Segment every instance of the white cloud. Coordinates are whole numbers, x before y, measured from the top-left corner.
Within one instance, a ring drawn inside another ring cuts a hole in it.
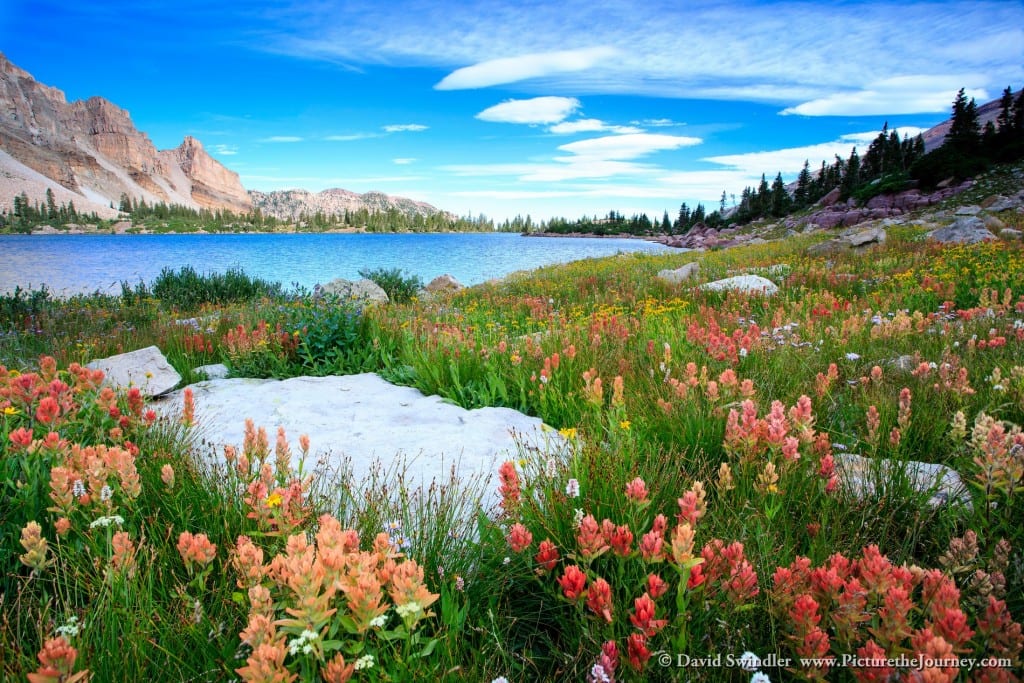
[[[512,0],[467,0],[456,13],[446,3],[363,3],[324,0],[290,7],[287,13],[277,14],[259,48],[357,68],[364,64],[453,70],[437,88],[475,88],[515,82],[529,94],[622,93],[665,97],[756,101],[809,110],[839,108],[837,83],[853,94],[873,90],[882,68],[898,73],[936,77],[952,74],[984,75],[984,79],[965,81],[940,89],[944,108],[957,87],[999,89],[1024,77],[1019,47],[1024,41],[1022,3],[1003,0],[920,0],[904,3],[864,0],[856,2],[733,2],[639,3],[632,0],[563,0],[557,3],[523,3]],[[936,111],[934,102],[925,94],[902,102],[902,110]],[[608,46],[630,46],[611,56]],[[551,52],[552,45],[567,46],[565,51]],[[830,49],[826,46],[854,46],[850,49]],[[865,101],[857,106],[873,112]],[[674,46],[684,46],[684,58]]]
[[[353,134],[344,134],[328,135],[323,139],[327,141],[353,141],[378,137],[380,135],[376,133],[355,133]]]
[[[270,143],[293,143],[302,142],[305,138],[298,136],[286,136],[281,135],[277,136],[272,136],[260,139],[259,142]]]
[[[684,126],[687,124],[676,122],[667,118],[658,118],[654,119],[647,119],[630,121],[634,126],[650,127],[665,127]]]
[[[989,81],[987,77],[975,74],[962,75],[916,76],[901,76],[873,82],[863,89],[834,93],[784,109],[781,113],[809,116],[841,116],[894,115],[927,112],[934,113],[947,111],[957,91],[964,83],[983,84]],[[987,92],[979,87],[965,91],[968,98],[974,97],[981,103],[989,99]]]
[[[698,145],[703,142],[701,138],[648,133],[632,133],[621,135],[614,135],[577,141],[559,146],[559,150],[570,153],[580,158],[610,160],[625,160],[634,159],[657,151],[672,150],[682,147]]]
[[[428,129],[428,126],[420,124],[394,124],[382,126],[387,133],[406,132],[420,132]]]
[[[230,156],[238,154],[238,148],[236,145],[224,144],[215,144],[211,146],[215,154],[223,156]]]
[[[397,165],[408,165],[413,163],[418,160],[414,158],[393,158],[393,163]]]
[[[807,160],[812,170],[820,168],[821,162],[833,163],[836,155],[844,159],[848,157],[854,145],[862,156],[867,147],[878,135],[880,131],[871,131],[847,134],[834,141],[798,147],[731,155],[723,155],[708,157],[703,160],[724,166],[731,170],[741,172],[748,180],[759,181],[762,172],[770,179],[780,171],[784,177],[795,177]],[[905,134],[913,137],[924,130],[912,127],[894,128],[901,139]]]
[[[564,121],[549,127],[548,131],[555,134],[574,134],[584,132],[597,132],[606,131],[623,134],[634,133],[641,133],[643,129],[633,126],[622,126],[610,125],[598,119],[579,119],[574,121]]]
[[[486,121],[497,122],[527,124],[553,124],[562,121],[580,107],[579,99],[566,97],[547,96],[521,100],[508,100],[488,108],[477,114],[476,118]]]
[[[563,73],[583,71],[592,67],[599,62],[605,60],[618,54],[618,50],[608,47],[593,47],[582,49],[530,54],[506,58],[493,59],[458,69],[447,76],[434,87],[441,90],[475,89]]]

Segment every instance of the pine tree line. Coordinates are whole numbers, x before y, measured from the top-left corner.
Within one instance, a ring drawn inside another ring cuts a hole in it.
[[[82,214],[78,212],[72,200],[57,206],[52,189],[47,188],[45,202],[32,202],[25,192],[15,196],[12,203],[12,209],[9,213],[5,207],[0,214],[0,230],[10,229],[15,232],[29,232],[34,228],[40,225],[48,225],[54,227],[62,226],[71,223],[81,222],[94,224],[100,221],[99,217],[93,212]]]
[[[779,171],[770,185],[763,173],[758,187],[745,187],[738,202],[733,195],[733,208],[727,208],[727,194],[724,190],[718,208],[708,214],[702,203],[691,209],[684,201],[674,222],[669,220],[667,211],[660,223],[653,222],[644,214],[626,218],[613,210],[604,218],[585,217],[572,221],[560,218],[537,224],[518,218],[504,223],[503,228],[532,232],[650,235],[655,234],[682,234],[697,226],[717,229],[729,224],[745,224],[762,218],[780,218],[812,206],[827,194],[838,190],[838,200],[854,199],[861,203],[876,195],[895,192],[914,186],[928,191],[947,178],[962,179],[978,174],[994,163],[1014,161],[1024,157],[1024,88],[1015,97],[1011,86],[1003,91],[996,120],[980,127],[977,105],[973,99],[968,100],[962,87],[952,105],[951,127],[942,146],[926,154],[922,136],[900,138],[895,130],[889,130],[887,121],[861,158],[855,145],[846,159],[836,155],[832,164],[822,160],[821,168],[813,172],[807,160],[797,178],[795,188],[790,193]]]

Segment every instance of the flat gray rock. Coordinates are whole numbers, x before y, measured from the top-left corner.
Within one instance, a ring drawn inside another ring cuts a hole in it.
[[[775,283],[768,279],[757,275],[741,275],[703,284],[700,288],[704,290],[714,291],[731,290],[746,292],[761,293],[767,296],[772,296],[778,292],[778,287]]]
[[[208,380],[224,379],[228,377],[229,373],[229,369],[224,363],[217,363],[197,367],[192,370],[196,373],[203,376]]]
[[[355,485],[366,479],[377,461],[386,468],[404,465],[406,485],[411,488],[449,481],[453,469],[463,483],[479,490],[487,507],[497,503],[497,469],[504,460],[519,458],[518,447],[547,449],[554,455],[561,453],[565,442],[556,431],[542,430],[542,421],[507,408],[464,409],[435,396],[425,396],[417,389],[392,385],[371,372],[357,375],[322,377],[298,377],[285,380],[227,379],[208,381],[193,384],[197,432],[210,449],[210,457],[220,463],[225,443],[241,448],[246,417],[266,428],[272,449],[278,426],[284,427],[294,455],[298,454],[298,436],[308,434],[312,453],[330,472],[350,468]],[[177,415],[182,408],[182,392],[178,390],[153,406],[163,415]]]
[[[337,296],[342,299],[370,305],[380,303],[386,304],[390,301],[387,293],[373,281],[366,278],[354,281],[338,278],[320,287],[319,291],[324,294]]]
[[[697,278],[699,271],[699,263],[694,261],[675,269],[667,269],[659,271],[657,278],[671,284],[676,284]]]
[[[905,478],[907,484],[917,492],[930,494],[928,503],[932,508],[947,504],[957,504],[971,507],[971,500],[967,488],[957,472],[943,465],[915,461],[899,462],[886,459],[872,460],[853,453],[838,453],[833,455],[841,484],[857,498],[864,498],[874,494],[877,485]]]
[[[928,233],[929,237],[939,242],[946,243],[958,243],[971,244],[994,239],[994,235],[985,226],[982,220],[974,216],[959,217],[953,224]]]
[[[133,386],[139,387],[143,395],[152,397],[165,393],[176,387],[181,381],[181,377],[155,345],[141,349],[101,359],[94,360],[87,364],[87,368],[103,370],[105,377],[105,382],[117,389],[127,389]]]

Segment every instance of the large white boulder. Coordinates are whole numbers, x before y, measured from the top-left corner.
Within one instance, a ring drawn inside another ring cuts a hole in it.
[[[241,448],[246,417],[266,428],[272,447],[278,426],[283,427],[296,455],[298,436],[308,434],[312,453],[332,472],[350,466],[355,486],[364,481],[378,461],[386,469],[396,465],[404,468],[407,488],[428,487],[432,481],[448,482],[453,468],[458,477],[481,492],[488,508],[497,502],[497,469],[504,460],[519,458],[519,447],[549,449],[554,458],[565,449],[564,439],[555,431],[542,428],[542,421],[508,408],[463,409],[436,396],[426,396],[416,389],[392,385],[373,373],[346,376],[300,377],[285,380],[225,379],[192,384],[197,428],[211,458],[221,459],[225,443]],[[155,405],[159,413],[172,416],[182,409],[182,391],[177,391]]]
[[[699,274],[699,262],[693,261],[675,269],[666,269],[658,272],[657,278],[671,284],[676,284],[697,278]]]
[[[168,392],[181,382],[181,376],[168,362],[158,347],[151,346],[142,349],[101,359],[94,360],[87,364],[87,368],[103,370],[105,377],[105,382],[117,389],[127,389],[132,386],[138,387],[144,396],[155,396]]]
[[[337,278],[320,287],[319,291],[324,294],[337,296],[342,299],[356,302],[366,305],[381,303],[385,304],[389,302],[388,294],[381,287],[371,280],[365,278],[353,281],[341,278]]]
[[[956,504],[971,507],[971,499],[967,488],[956,471],[940,464],[911,461],[902,462],[886,459],[872,460],[853,453],[840,453],[835,455],[836,468],[841,484],[856,498],[862,499],[875,494],[876,486],[905,480],[908,487],[916,492],[930,495],[928,502],[932,508],[948,504]]]
[[[770,280],[761,276],[748,274],[728,278],[701,285],[700,289],[712,291],[731,290],[743,292],[759,293],[770,297],[778,292],[778,286]]]

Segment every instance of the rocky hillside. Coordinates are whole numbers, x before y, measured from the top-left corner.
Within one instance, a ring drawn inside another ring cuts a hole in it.
[[[14,65],[0,52],[0,153],[0,197],[8,198],[23,191],[34,201],[42,201],[47,187],[53,187],[58,202],[73,200],[79,210],[110,214],[110,204],[118,205],[122,193],[151,203],[166,202],[198,208],[225,209],[238,212],[251,210],[251,202],[237,175],[209,156],[198,141],[188,136],[177,149],[158,151],[146,134],[136,129],[127,111],[98,96],[69,103],[61,90],[37,82],[30,74]]]
[[[364,209],[372,213],[394,210],[406,215],[416,215],[429,216],[444,212],[432,205],[402,197],[391,196],[378,192],[369,192],[361,194],[338,188],[333,188],[316,193],[300,190],[275,191],[266,193],[257,191],[248,192],[254,208],[261,210],[263,214],[287,221],[295,221],[302,214],[309,216],[319,213],[329,216],[336,216]]]

